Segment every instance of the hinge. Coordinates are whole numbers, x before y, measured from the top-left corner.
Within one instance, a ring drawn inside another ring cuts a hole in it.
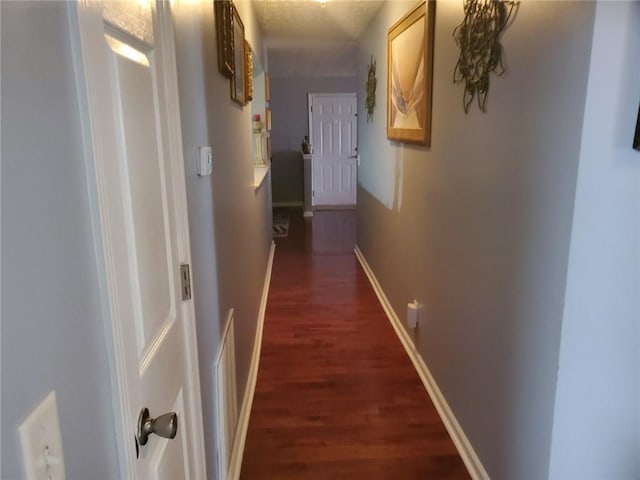
[[[315,197],[315,190],[312,190],[312,196]]]
[[[313,112],[313,106],[311,106],[310,109],[311,112]]]
[[[180,281],[182,297],[182,300],[190,300],[192,297],[191,291],[190,268],[189,264],[181,264],[180,267]]]

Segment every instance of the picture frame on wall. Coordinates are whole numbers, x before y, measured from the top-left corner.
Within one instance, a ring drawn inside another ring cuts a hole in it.
[[[634,139],[633,144],[633,148],[636,150],[640,151],[640,108],[639,106],[638,116],[636,126]]]
[[[433,0],[428,0],[418,4],[389,29],[387,43],[388,66],[387,79],[387,139],[431,146],[431,117],[433,62],[434,20],[435,8]]]
[[[216,26],[218,65],[219,70],[226,78],[232,78],[233,74],[233,25],[232,2],[229,0],[214,0],[214,10]]]
[[[271,130],[271,110],[270,108],[266,108],[265,111],[265,127],[267,132],[270,132]]]
[[[246,74],[245,73],[246,80],[246,98],[247,102],[251,102],[253,99],[253,51],[249,42],[245,39],[245,56]]]
[[[271,142],[271,138],[269,137],[266,138],[266,143],[267,157],[268,161],[271,161],[272,157],[272,151]]]
[[[245,48],[244,25],[235,6],[232,4],[233,49],[233,74],[231,80],[231,98],[238,104],[243,106],[247,104],[246,87],[246,57]]]

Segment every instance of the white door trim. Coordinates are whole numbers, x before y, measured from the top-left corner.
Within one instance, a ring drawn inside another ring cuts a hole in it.
[[[357,103],[357,92],[341,92],[337,93],[308,93],[308,125],[309,139],[313,149],[314,144],[313,133],[313,113],[312,108],[314,98],[343,97],[347,98],[352,97],[356,97],[356,105]],[[315,169],[315,158],[312,148],[310,181],[311,187],[311,205],[313,209],[317,204],[314,193],[315,185],[313,173]]]
[[[138,419],[131,418],[129,410],[130,392],[125,350],[126,339],[117,314],[120,308],[114,284],[114,262],[118,255],[108,239],[109,214],[99,201],[109,198],[110,193],[104,176],[109,174],[104,167],[108,160],[108,153],[112,148],[106,139],[110,136],[96,127],[99,111],[112,109],[113,105],[103,102],[88,85],[102,83],[108,76],[103,68],[84,68],[87,64],[81,38],[91,38],[90,34],[82,36],[91,23],[85,20],[100,14],[97,2],[90,0],[80,0],[76,6],[69,6],[69,25],[82,127],[83,143],[87,167],[87,187],[89,191],[92,228],[105,330],[105,342],[109,364],[117,450],[119,459],[120,478],[136,478],[136,458],[132,427]],[[179,304],[184,319],[185,351],[188,376],[185,380],[190,394],[186,395],[185,402],[191,420],[185,431],[190,438],[191,463],[194,467],[193,478],[206,478],[203,424],[194,304],[193,299]],[[174,164],[172,180],[172,186],[176,193],[173,208],[177,215],[184,220],[177,232],[176,248],[181,263],[191,264],[186,188],[179,111],[177,77],[163,74],[161,80],[168,95],[163,96],[167,104],[169,157]],[[157,5],[158,26],[163,33],[157,40],[159,49],[162,53],[162,61],[175,70],[175,56],[168,53],[173,51],[173,30],[169,2],[159,1]]]

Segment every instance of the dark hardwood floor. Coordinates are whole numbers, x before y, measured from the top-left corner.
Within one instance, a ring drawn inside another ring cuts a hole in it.
[[[265,322],[259,370],[241,472],[241,479],[468,479],[469,475],[408,357],[393,330],[353,252],[355,237],[355,211],[317,212],[312,219],[303,219],[299,210],[292,210],[289,237],[278,238]]]

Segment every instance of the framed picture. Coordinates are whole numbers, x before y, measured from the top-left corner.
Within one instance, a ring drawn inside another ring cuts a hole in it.
[[[271,110],[270,108],[266,108],[265,111],[265,125],[266,131],[270,132],[271,130]]]
[[[422,1],[388,30],[387,120],[387,139],[430,146],[431,138],[431,116],[434,24],[434,0]]]
[[[245,60],[246,68],[246,96],[247,102],[253,101],[253,52],[249,42],[245,40],[245,54],[246,62]]]
[[[244,26],[235,6],[232,3],[232,8],[233,18],[232,22],[233,32],[233,73],[231,81],[231,98],[238,104],[243,106],[247,104],[246,89],[246,58],[245,47]]]
[[[271,138],[267,136],[266,141],[267,158],[270,162],[272,157],[271,142]]]
[[[270,81],[268,73],[265,72],[264,76],[265,78],[265,102],[269,102],[270,100]]]
[[[218,69],[221,73],[228,78],[233,77],[233,28],[232,5],[231,0],[214,0],[214,8],[217,37]]]
[[[634,137],[633,148],[639,151],[640,151],[640,106],[639,108],[638,117],[636,125],[635,135]]]

